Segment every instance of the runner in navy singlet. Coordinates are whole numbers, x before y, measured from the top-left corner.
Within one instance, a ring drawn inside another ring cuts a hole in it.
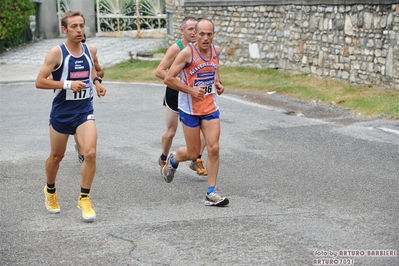
[[[60,163],[64,156],[69,135],[75,135],[80,147],[80,151],[85,159],[81,167],[81,184],[80,195],[78,199],[78,206],[82,212],[82,216],[85,221],[93,221],[96,217],[90,197],[90,189],[96,172],[96,157],[97,131],[94,118],[92,100],[94,92],[100,97],[105,96],[106,90],[97,74],[93,64],[93,58],[87,45],[80,42],[84,37],[85,20],[83,14],[78,11],[66,11],[61,21],[62,29],[67,37],[65,43],[53,47],[46,56],[36,80],[36,87],[40,89],[54,90],[54,97],[50,115],[49,130],[51,151],[45,166],[47,183],[44,188],[45,198],[45,206],[50,213],[57,213],[61,211],[58,202],[58,196],[55,185],[56,178]],[[95,92],[92,86],[95,85]],[[52,75],[52,79],[47,78]]]

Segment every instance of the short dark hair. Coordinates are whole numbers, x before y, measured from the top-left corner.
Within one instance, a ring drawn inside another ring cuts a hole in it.
[[[194,21],[198,21],[197,20],[196,18],[191,16],[188,16],[186,17],[182,20],[180,28],[182,28],[182,29],[186,27],[186,22],[190,20]]]
[[[211,23],[213,27],[213,31],[215,31],[215,27],[213,22],[212,21],[212,20],[205,18],[199,18],[197,21],[196,26],[195,24],[195,29],[197,32],[198,28],[198,24],[202,21],[207,21]]]

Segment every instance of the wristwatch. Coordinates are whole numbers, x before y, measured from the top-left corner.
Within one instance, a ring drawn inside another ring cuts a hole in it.
[[[93,83],[94,85],[96,80],[97,82],[97,79],[100,83],[101,85],[102,81],[101,77],[98,76],[93,79]]]

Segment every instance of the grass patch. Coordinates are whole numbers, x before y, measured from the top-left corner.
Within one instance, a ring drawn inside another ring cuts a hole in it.
[[[391,119],[399,120],[399,91],[392,89],[385,89],[356,85],[337,80],[310,76],[304,73],[299,74],[295,74],[272,69],[263,69],[247,67],[230,67],[220,66],[220,72],[221,78],[225,87],[229,89],[236,89],[252,91],[265,92],[275,91],[275,92],[310,101],[317,101],[323,104],[334,104],[338,107],[349,109],[353,112],[365,116],[384,116]],[[105,69],[105,77],[110,80],[155,82],[164,83],[153,74],[160,61],[129,60]],[[161,49],[153,53],[164,53],[167,49]]]
[[[144,61],[133,59],[134,60],[129,60],[118,64],[112,67],[104,68],[105,74],[105,78],[110,80],[127,81],[135,81],[156,82],[163,82],[159,79],[154,74],[157,67],[160,61]]]

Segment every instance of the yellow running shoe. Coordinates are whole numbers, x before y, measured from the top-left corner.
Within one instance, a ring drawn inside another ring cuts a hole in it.
[[[45,201],[45,205],[48,212],[53,213],[60,213],[60,208],[58,202],[58,196],[57,192],[53,193],[48,193],[47,190],[47,186],[44,187]]]
[[[78,202],[78,208],[81,209],[83,219],[87,222],[93,222],[96,217],[95,211],[93,209],[93,205],[89,197],[89,196],[85,197],[79,197]]]
[[[191,170],[196,171],[197,175],[202,176],[207,176],[207,172],[203,165],[203,163],[202,159],[198,158],[196,161],[192,161],[189,167],[190,167]]]

